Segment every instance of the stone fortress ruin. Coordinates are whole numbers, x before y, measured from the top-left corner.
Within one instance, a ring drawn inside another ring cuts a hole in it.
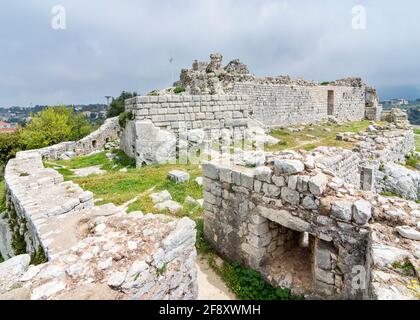
[[[172,87],[129,99],[125,101],[126,123],[121,128],[116,118],[110,119],[97,131],[78,142],[69,142],[38,150],[21,152],[7,164],[5,173],[7,205],[4,221],[0,250],[3,257],[10,259],[0,265],[0,294],[13,295],[15,282],[23,283],[27,299],[57,299],[76,296],[110,299],[196,299],[197,293],[195,226],[188,218],[177,219],[160,215],[126,214],[122,208],[112,205],[94,206],[92,193],[64,180],[54,169],[44,168],[42,160],[74,157],[100,150],[109,142],[119,138],[121,150],[136,160],[136,167],[156,163],[199,162],[203,171],[205,236],[221,256],[258,271],[272,286],[291,288],[293,292],[310,298],[367,299],[418,299],[419,260],[420,256],[420,208],[418,203],[420,192],[420,173],[402,166],[409,154],[416,156],[413,131],[404,113],[398,110],[383,112],[374,88],[367,86],[358,78],[350,78],[324,83],[291,78],[287,76],[259,78],[250,73],[247,66],[235,59],[223,67],[221,54],[211,54],[209,63],[194,61],[191,69],[182,69],[179,81]],[[263,146],[278,144],[278,140],[268,134],[269,129],[324,122],[333,123],[365,120],[372,121],[366,132],[342,132],[336,138],[353,144],[354,148],[319,147],[311,151],[291,150],[267,152]],[[15,257],[9,243],[17,233],[25,238],[28,255],[44,253],[49,262],[28,268],[29,255]],[[18,265],[23,269],[15,275],[2,276],[2,264]],[[413,266],[414,274],[404,274],[396,270],[395,263]],[[381,192],[391,192],[402,197],[383,197]]]

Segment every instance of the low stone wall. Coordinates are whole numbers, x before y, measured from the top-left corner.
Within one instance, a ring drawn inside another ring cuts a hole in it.
[[[252,107],[252,117],[262,122],[268,126],[287,126],[305,123],[313,123],[326,119],[329,115],[333,116],[342,121],[353,121],[365,119],[365,87],[327,86],[309,86],[287,85],[260,84],[255,82],[245,83],[247,82],[234,84],[233,93],[248,96]],[[331,99],[331,110],[328,112],[329,98],[329,91],[332,95]]]
[[[8,162],[5,172],[6,198],[6,211],[2,221],[6,227],[5,240],[9,242],[0,247],[2,256],[11,260],[17,255],[26,252],[27,258],[18,260],[25,263],[18,278],[16,272],[9,275],[6,270],[0,275],[0,279],[6,279],[0,286],[0,298],[18,296],[24,299],[194,299],[197,295],[196,255],[195,244],[196,234],[195,223],[188,218],[178,219],[158,215],[128,214],[122,209],[111,204],[98,207],[93,206],[93,192],[83,190],[71,181],[64,182],[63,176],[54,170],[43,166],[42,158],[62,157],[64,149],[58,146],[38,150],[19,152],[16,157]],[[91,151],[106,143],[108,138],[119,133],[115,131],[108,134],[95,132],[81,142],[76,142],[81,148],[71,152],[79,154]],[[29,267],[29,261],[43,264]],[[15,289],[23,286],[24,290]]]
[[[255,168],[249,168],[235,165],[227,159],[221,159],[203,164],[204,201],[204,229],[206,237],[214,246],[220,254],[261,272],[267,281],[278,287],[291,287],[295,293],[328,298],[365,298],[376,297],[381,284],[370,293],[367,288],[371,282],[372,268],[376,268],[376,262],[372,263],[371,256],[377,262],[381,253],[371,251],[375,245],[369,244],[371,233],[370,223],[371,217],[382,216],[393,210],[392,206],[378,205],[378,196],[370,192],[360,193],[358,188],[346,183],[323,164],[314,159],[313,155],[306,153],[284,152],[273,156],[269,155],[265,165]],[[395,223],[399,225],[409,225],[416,228],[416,222],[410,210],[419,206],[414,203],[403,202],[407,213],[401,211],[401,220]],[[355,277],[367,286],[354,286]],[[401,289],[401,295],[414,298],[409,292]],[[306,247],[302,247],[302,239],[306,236]],[[415,241],[408,241],[407,246],[415,246]],[[388,268],[385,272],[393,272]]]
[[[361,160],[358,154],[350,150],[346,149],[331,147],[317,147],[312,153],[314,160],[319,164],[323,165],[330,170],[334,172],[337,176],[341,178],[347,183],[351,184],[355,186],[360,186],[361,182],[360,163]]]
[[[105,120],[104,124],[99,128],[87,136],[76,142],[65,142],[39,149],[36,151],[41,154],[44,159],[49,159],[70,158],[74,156],[85,155],[96,151],[103,150],[106,143],[113,141],[118,140],[121,133],[121,129],[118,122],[118,117],[114,117]]]

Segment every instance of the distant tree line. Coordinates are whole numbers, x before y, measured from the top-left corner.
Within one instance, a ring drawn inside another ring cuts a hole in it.
[[[408,116],[410,123],[416,125],[420,125],[420,107],[418,106],[416,107],[412,107],[408,109]]]

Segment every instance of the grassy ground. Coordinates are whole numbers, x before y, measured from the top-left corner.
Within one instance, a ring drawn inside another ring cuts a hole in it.
[[[415,136],[416,151],[419,152],[420,152],[420,130],[415,130],[416,133]]]
[[[2,179],[0,182],[0,213],[4,211],[6,209],[5,206],[5,187],[4,182]]]
[[[136,169],[132,160],[128,158],[119,151],[116,151],[117,158],[112,160],[107,159],[105,151],[94,155],[83,157],[78,157],[68,160],[55,161],[45,162],[48,167],[60,167],[59,172],[64,175],[66,180],[71,180],[80,185],[83,189],[92,191],[96,199],[103,199],[97,203],[98,205],[111,202],[118,206],[136,197],[140,199],[130,205],[128,212],[133,211],[140,210],[146,213],[158,213],[150,199],[149,195],[154,192],[158,192],[163,190],[167,190],[171,193],[173,200],[183,204],[187,196],[191,196],[195,199],[201,199],[203,192],[202,187],[197,185],[195,178],[201,175],[201,171],[198,165],[183,165],[179,164],[157,165],[146,166]],[[71,169],[81,168],[99,165],[103,169],[109,171],[105,174],[101,175],[91,175],[87,177],[75,177]],[[188,171],[190,175],[190,181],[180,184],[175,184],[167,178],[168,172],[174,169],[178,169]],[[185,206],[187,211],[196,210],[190,206]],[[123,167],[127,168],[127,172],[118,171]]]
[[[297,150],[301,149],[309,151],[319,146],[331,146],[347,148],[351,149],[354,146],[348,142],[340,141],[336,140],[336,134],[343,132],[358,132],[366,130],[370,123],[369,121],[361,121],[357,122],[348,123],[341,125],[332,124],[310,125],[306,126],[302,131],[296,132],[291,132],[286,129],[280,129],[272,130],[270,134],[281,141],[276,145],[268,147],[268,151],[279,151],[287,149]]]

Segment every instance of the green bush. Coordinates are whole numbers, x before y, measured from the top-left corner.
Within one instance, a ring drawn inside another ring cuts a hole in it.
[[[326,86],[330,84],[330,82],[323,82],[319,85]]]
[[[123,111],[119,116],[119,124],[121,128],[125,128],[127,120],[134,120],[134,115],[131,111],[129,112]]]
[[[155,90],[153,90],[149,92],[148,95],[149,96],[158,96],[158,92]]]
[[[185,88],[181,86],[178,86],[174,88],[173,92],[176,94],[178,94],[186,91],[186,90]]]
[[[16,132],[12,133],[0,133],[0,173],[2,170],[1,168],[5,166],[9,159],[14,158],[17,152],[22,150],[23,146],[19,138],[19,132]]]

